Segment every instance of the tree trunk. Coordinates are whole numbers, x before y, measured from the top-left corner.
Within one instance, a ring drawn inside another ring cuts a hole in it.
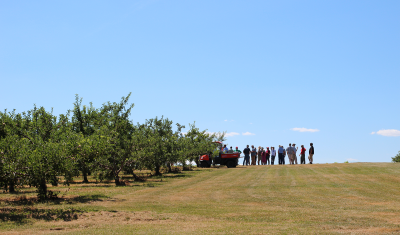
[[[87,168],[83,168],[82,172],[83,174],[83,183],[89,183],[87,176],[88,176],[86,169]]]
[[[46,181],[43,177],[43,179],[41,179],[41,181],[39,185],[38,192],[38,196],[40,200],[44,200],[47,199],[47,188]]]
[[[9,186],[8,184],[9,190],[10,193],[14,193],[15,191],[15,184],[14,180],[9,180]]]
[[[120,186],[121,184],[120,178],[118,174],[116,173],[114,173],[115,182],[116,186]]]
[[[172,172],[171,165],[168,161],[167,165],[168,169],[168,173],[171,173]]]
[[[161,175],[160,169],[160,165],[157,164],[155,167],[155,175],[157,176]]]

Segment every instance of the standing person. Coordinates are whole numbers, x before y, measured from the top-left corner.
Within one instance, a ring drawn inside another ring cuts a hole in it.
[[[278,150],[278,155],[279,165],[282,165],[283,163],[284,155],[283,157],[284,151],[284,149],[280,144]]]
[[[274,165],[274,161],[276,156],[276,151],[273,146],[272,148],[271,146],[271,165]]]
[[[286,149],[286,152],[288,156],[289,160],[289,163],[291,166],[292,162],[292,158],[293,150],[291,146],[291,143],[289,143],[289,147]]]
[[[305,154],[306,148],[305,150],[304,145],[301,145],[301,151],[299,155],[301,158],[300,157],[301,164],[305,164]]]
[[[296,165],[297,163],[297,154],[296,156],[297,150],[300,148],[296,147],[296,144],[292,144],[293,153],[292,156],[293,165],[296,161]]]
[[[264,148],[262,148],[263,152],[262,150],[261,163],[262,165],[266,165],[266,155],[267,151],[265,150],[264,152]]]
[[[261,146],[259,146],[257,154],[258,157],[257,162],[258,165],[262,165],[259,163],[263,161],[262,160],[261,157],[262,159],[263,148]]]
[[[282,164],[285,165],[285,158],[287,153],[286,152],[285,148],[282,146],[283,150],[282,160]]]
[[[313,143],[310,143],[309,155],[308,158],[311,165],[313,161],[314,150]]]
[[[251,154],[251,165],[256,165],[257,149],[253,146],[255,145],[252,145]]]
[[[247,147],[243,150],[244,156],[245,154],[243,162],[243,167],[246,163],[246,166],[249,165],[250,151],[249,145],[247,145]]]
[[[266,159],[265,163],[267,163],[264,165],[269,165],[270,163],[270,152],[269,147],[266,147],[265,154],[266,152],[265,156],[266,154]]]

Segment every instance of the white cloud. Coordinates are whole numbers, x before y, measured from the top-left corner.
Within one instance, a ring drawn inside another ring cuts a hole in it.
[[[371,134],[376,134],[384,136],[389,136],[393,137],[400,136],[400,130],[390,129],[386,129],[388,130],[380,130],[376,132],[372,132]]]
[[[243,135],[256,135],[254,133],[246,132],[244,133],[241,134]]]
[[[248,124],[252,124],[254,123],[250,123]]]
[[[291,130],[295,131],[304,132],[318,132],[319,130],[318,129],[314,129],[300,128],[292,128]]]
[[[349,161],[347,162],[354,162],[359,161],[357,159],[349,158],[345,160]]]
[[[223,121],[227,122],[229,120],[226,119]]]
[[[233,132],[229,132],[231,133],[226,133],[225,137],[226,135],[226,137],[230,137],[238,135],[241,135],[239,133]]]

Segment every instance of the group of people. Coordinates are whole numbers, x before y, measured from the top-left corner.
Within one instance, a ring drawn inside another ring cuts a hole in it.
[[[294,144],[289,143],[289,147],[285,148],[282,146],[280,144],[278,150],[275,150],[275,147],[271,147],[271,149],[268,147],[264,148],[260,146],[256,149],[253,144],[250,150],[249,145],[243,150],[244,155],[243,165],[270,165],[268,164],[274,165],[275,159],[278,155],[278,161],[279,165],[285,165],[285,157],[288,156],[289,164],[298,164],[297,157],[298,147]],[[300,160],[300,164],[305,164],[305,160],[306,148],[302,144],[299,152]],[[314,163],[313,162],[314,148],[313,143],[310,143],[310,147],[308,153],[308,159],[310,164]],[[236,150],[232,150],[232,146],[230,151],[242,153],[236,146]],[[251,164],[250,161],[250,156],[251,158]]]

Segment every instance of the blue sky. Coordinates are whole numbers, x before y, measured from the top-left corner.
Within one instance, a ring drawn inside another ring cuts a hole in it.
[[[181,124],[195,123],[198,127],[212,132],[228,131],[228,145],[242,149],[247,145],[276,146],[292,143],[309,145],[312,141],[315,146],[315,163],[323,163],[351,161],[372,162],[390,162],[400,149],[400,13],[400,1],[206,1],[29,1],[0,1],[0,80],[1,84],[0,109],[23,111],[31,109],[34,104],[53,110],[56,115],[72,109],[75,94],[79,94],[87,105],[91,100],[97,108],[107,101],[118,101],[132,91],[131,101],[135,104],[132,115],[133,122],[143,122],[147,119],[162,115]]]

